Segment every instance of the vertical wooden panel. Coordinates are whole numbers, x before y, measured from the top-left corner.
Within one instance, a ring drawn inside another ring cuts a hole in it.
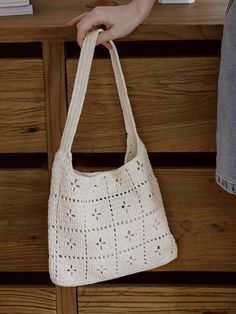
[[[48,150],[48,165],[49,169],[51,169],[53,157],[59,146],[60,141],[64,126],[66,115],[65,73],[65,65],[64,46],[64,42],[49,42],[45,41],[43,44],[44,75],[45,79],[45,90],[46,112],[47,128]]]
[[[56,285],[57,304],[57,314],[77,314],[77,297],[76,288],[69,288],[57,286]]]

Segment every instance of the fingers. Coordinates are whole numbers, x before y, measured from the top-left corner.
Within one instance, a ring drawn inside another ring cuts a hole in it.
[[[111,49],[111,46],[109,42],[109,40],[112,40],[116,38],[116,33],[115,35],[114,27],[112,27],[107,30],[100,33],[99,33],[97,38],[96,45],[98,45],[106,43],[106,47],[108,48],[109,46]]]
[[[68,27],[69,26],[73,26],[77,24],[81,19],[82,21],[82,17],[83,18],[90,12],[85,12],[81,14],[82,15],[77,16],[71,20],[67,22]]]
[[[97,10],[94,9],[88,14],[81,19],[77,24],[77,41],[81,49],[85,36],[86,38],[87,33],[93,29],[97,28],[98,26],[102,24],[101,17],[98,13],[97,15]]]
[[[107,49],[111,49],[112,47],[110,43],[109,42],[105,42],[104,44],[103,42],[103,47],[104,45]]]
[[[86,36],[88,32],[93,30],[104,24],[108,27],[111,26],[107,30],[99,34],[97,40],[96,45],[104,44],[103,45],[108,49],[112,49],[111,45],[108,41],[114,39],[115,37],[114,27],[105,22],[103,18],[104,14],[104,7],[102,11],[101,8],[97,7],[96,8],[89,12],[85,12],[81,15],[77,16],[68,22],[67,23],[68,26],[72,26],[76,25],[77,27],[77,39],[78,45],[82,48],[83,43]]]

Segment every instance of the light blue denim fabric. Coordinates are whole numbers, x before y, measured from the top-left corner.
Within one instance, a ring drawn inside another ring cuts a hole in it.
[[[215,176],[217,184],[222,187],[225,191],[236,195],[236,0],[230,0],[225,14],[223,34],[221,45],[221,55],[219,72],[218,83],[217,117],[217,122],[216,143],[217,147],[216,164],[216,169]]]

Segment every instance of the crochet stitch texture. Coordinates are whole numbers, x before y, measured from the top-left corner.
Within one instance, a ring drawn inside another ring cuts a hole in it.
[[[127,135],[127,148],[124,163],[121,167],[110,171],[100,171],[91,173],[83,172],[73,169],[71,148],[79,120],[86,92],[90,70],[94,52],[97,35],[103,29],[97,29],[86,36],[81,52],[77,70],[75,82],[68,114],[59,149],[56,153],[53,163],[50,192],[48,203],[48,223],[49,267],[50,278],[55,284],[63,286],[79,286],[103,281],[154,268],[168,263],[177,257],[177,246],[174,238],[170,231],[159,186],[151,165],[145,145],[138,135],[117,51],[113,41],[109,41],[113,48],[109,50],[124,118]]]

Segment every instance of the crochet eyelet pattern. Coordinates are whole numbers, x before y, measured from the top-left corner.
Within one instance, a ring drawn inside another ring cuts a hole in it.
[[[98,29],[89,33],[86,37],[81,51],[69,110],[59,149],[56,153],[53,161],[50,192],[48,203],[48,233],[49,255],[49,271],[51,280],[57,285],[64,286],[80,286],[108,280],[158,267],[168,263],[177,257],[177,247],[174,237],[170,231],[158,182],[153,171],[145,145],[138,135],[117,51],[113,41],[110,41],[113,49],[109,49],[125,123],[127,135],[127,150],[125,156],[124,164],[119,168],[107,171],[100,171],[91,173],[78,171],[73,168],[71,148],[83,106],[97,35],[103,29]]]

